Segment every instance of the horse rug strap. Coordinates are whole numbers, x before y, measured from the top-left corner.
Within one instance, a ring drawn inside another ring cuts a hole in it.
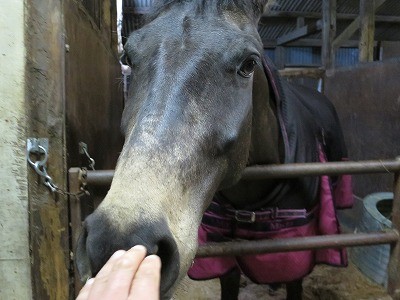
[[[270,208],[257,211],[236,210],[226,205],[221,204],[216,201],[213,201],[203,216],[202,223],[208,226],[224,229],[228,231],[239,230],[262,231],[260,232],[271,231],[286,228],[301,226],[309,223],[315,217],[314,213],[315,209],[309,212],[304,209],[288,209]],[[216,242],[222,241],[217,238]]]
[[[315,263],[315,253],[312,251],[301,251],[297,252],[275,253],[266,254],[246,255],[238,257],[220,257],[196,258],[188,274],[191,279],[198,280],[210,279],[220,277],[230,272],[236,268],[240,268],[242,272],[254,282],[263,284],[268,283],[287,282],[299,279],[308,274],[312,269]],[[199,229],[199,243],[229,241],[236,239],[245,239],[249,240],[283,238],[307,236],[311,236],[316,234],[316,220],[314,212],[308,213],[308,217],[296,218],[289,217],[290,221],[285,218],[265,220],[258,220],[253,223],[249,223],[237,221],[234,217],[230,218],[207,211],[203,219],[203,223]]]
[[[262,210],[253,212],[245,211],[238,211],[215,202],[210,205],[203,217],[202,223],[198,232],[199,245],[211,242],[231,241],[235,239],[250,240],[301,237],[313,236],[323,234],[335,234],[340,232],[333,199],[333,194],[328,176],[322,176],[320,183],[320,204],[310,211],[300,210],[282,210],[276,209],[269,211]],[[240,268],[242,272],[254,282],[264,284],[289,282],[300,279],[309,274],[317,263],[323,263],[336,266],[347,266],[347,257],[345,249],[322,249],[292,252],[259,254],[253,255],[245,255],[238,257],[220,257],[196,258],[188,273],[190,278],[196,280],[203,280],[221,277],[236,268]]]

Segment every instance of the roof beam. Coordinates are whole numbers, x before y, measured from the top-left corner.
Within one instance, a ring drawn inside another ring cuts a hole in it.
[[[292,12],[286,11],[274,11],[264,14],[261,23],[263,22],[263,19],[276,18],[295,18],[302,17],[312,19],[322,19],[322,13],[316,12],[304,12],[296,11]],[[396,23],[400,23],[400,16],[396,16],[376,15],[376,22]],[[337,20],[352,20],[356,19],[359,15],[357,14],[337,13]]]
[[[284,35],[277,38],[277,45],[283,45],[288,43],[310,35],[322,29],[322,26],[320,21],[318,21],[313,24],[306,25],[298,28]]]
[[[337,0],[322,0],[322,7],[323,17],[322,42],[321,59],[323,67],[327,70],[334,68],[335,62],[335,54],[334,50],[333,45],[334,38],[336,34],[337,12]]]
[[[385,2],[385,0],[377,0],[373,1],[369,0],[360,0],[360,28],[361,34],[359,48],[359,62],[366,62],[373,61],[374,44],[375,36],[375,12],[377,8]]]
[[[360,28],[361,17],[357,16],[349,26],[333,41],[333,47],[335,50],[339,48],[346,41],[351,38],[356,31]],[[374,11],[373,9],[374,13],[386,0],[375,0]]]
[[[333,41],[333,45],[332,45],[335,50],[339,48],[344,42],[350,39],[359,27],[360,20],[359,15],[352,23],[348,25],[344,31]]]

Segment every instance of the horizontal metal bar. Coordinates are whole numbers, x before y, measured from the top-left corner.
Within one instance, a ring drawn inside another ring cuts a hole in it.
[[[114,170],[101,170],[91,171],[87,170],[83,176],[83,179],[87,185],[92,186],[104,186],[111,185],[112,180],[114,175]]]
[[[242,179],[247,180],[258,180],[274,178],[291,178],[305,176],[332,175],[347,174],[376,173],[388,173],[400,171],[400,159],[395,160],[378,160],[351,162],[350,161],[342,162],[312,163],[283,164],[279,165],[252,166],[245,169],[242,175]],[[100,171],[87,171],[83,178],[88,185],[110,185],[114,174],[114,170],[102,170]]]
[[[399,240],[399,233],[395,230],[388,230],[383,232],[348,234],[341,234],[320,236],[304,237],[250,241],[238,241],[232,242],[210,243],[199,246],[196,257],[231,256],[236,256],[254,254],[299,251],[315,249],[323,249],[361,246],[397,243]]]
[[[305,163],[257,166],[247,167],[242,174],[242,178],[246,180],[256,180],[274,178],[291,178],[305,176],[332,175],[349,174],[376,173],[388,173],[400,171],[400,159],[395,160],[385,160],[363,161],[353,162],[349,161],[318,163]]]

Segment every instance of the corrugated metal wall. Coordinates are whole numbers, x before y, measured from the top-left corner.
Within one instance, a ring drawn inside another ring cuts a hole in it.
[[[359,56],[359,52],[358,48],[340,48],[336,53],[335,65],[338,67],[356,65],[358,62]]]
[[[318,47],[285,47],[285,67],[319,67],[322,65],[321,60],[321,49]],[[341,48],[336,51],[336,55],[335,64],[337,67],[346,66],[350,66],[358,64],[358,48]],[[265,53],[275,62],[276,56],[274,49],[266,49]]]
[[[147,7],[151,7],[153,4],[154,0],[125,0],[124,3],[124,7],[142,7],[140,8]]]
[[[321,65],[321,52],[319,48],[311,47],[285,47],[285,66],[311,66],[316,67]]]

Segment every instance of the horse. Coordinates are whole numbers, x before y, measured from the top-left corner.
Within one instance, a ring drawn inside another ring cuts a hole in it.
[[[317,92],[281,81],[270,63],[266,61],[262,42],[257,30],[259,20],[268,0],[160,0],[144,27],[131,34],[125,45],[123,61],[132,67],[131,82],[121,124],[125,142],[119,157],[110,189],[105,198],[96,210],[85,219],[76,251],[76,266],[82,278],[94,276],[117,249],[128,249],[137,244],[145,245],[149,254],[158,254],[162,262],[160,295],[162,299],[170,298],[188,272],[194,278],[203,279],[200,270],[204,260],[194,260],[199,238],[213,238],[221,232],[205,232],[214,225],[205,220],[224,210],[229,216],[220,220],[254,233],[251,239],[261,232],[248,226],[261,222],[262,227],[269,227],[269,234],[290,230],[288,235],[311,235],[321,233],[318,217],[328,210],[332,226],[326,230],[336,232],[337,226],[334,211],[326,208],[334,202],[329,199],[326,205],[320,205],[319,193],[333,194],[329,190],[339,179],[311,177],[252,181],[241,180],[241,175],[246,166],[332,160],[340,160],[347,155],[342,134],[334,107],[326,98]],[[238,258],[232,258],[220,274],[222,287],[222,297],[233,299],[237,296],[237,290],[229,292],[226,283],[237,282],[239,266],[244,272],[245,263],[238,263]],[[283,282],[297,282],[311,271],[316,255],[313,251],[305,251],[299,260],[306,259],[306,265]],[[340,265],[344,260],[344,253],[340,252]],[[256,281],[263,281],[262,276],[255,276]],[[279,257],[280,262],[292,257]],[[263,272],[273,274],[275,270]],[[284,273],[286,266],[278,273]]]

